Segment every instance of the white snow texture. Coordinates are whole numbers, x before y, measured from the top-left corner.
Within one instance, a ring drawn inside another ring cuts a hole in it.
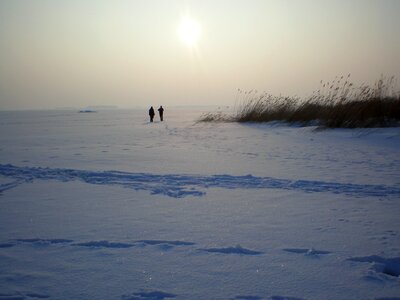
[[[357,130],[338,129],[317,131],[314,127],[298,127],[278,124],[196,123],[203,110],[173,109],[166,108],[164,122],[148,123],[146,111],[134,110],[99,111],[88,114],[75,111],[38,111],[0,112],[0,300],[59,299],[236,299],[249,300],[268,299],[277,300],[316,299],[400,299],[400,130],[396,128]]]

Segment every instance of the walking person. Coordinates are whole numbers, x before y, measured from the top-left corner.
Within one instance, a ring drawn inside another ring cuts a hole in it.
[[[153,122],[154,117],[155,113],[153,108],[151,105],[151,108],[149,110],[150,122]]]
[[[163,114],[164,110],[162,106],[160,106],[160,108],[158,110],[160,118],[160,121],[163,121]]]

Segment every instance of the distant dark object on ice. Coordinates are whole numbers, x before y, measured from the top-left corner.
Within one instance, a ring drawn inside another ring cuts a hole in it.
[[[164,109],[161,105],[158,110],[160,118],[160,121],[163,121],[163,115]]]
[[[81,113],[90,113],[105,110],[115,110],[119,107],[115,106],[109,105],[98,105],[96,106],[88,106],[85,108],[79,111]]]
[[[86,109],[84,110],[80,110],[79,113],[95,113],[98,111]]]
[[[151,106],[149,110],[150,122],[153,122],[154,116],[155,115],[154,108]]]

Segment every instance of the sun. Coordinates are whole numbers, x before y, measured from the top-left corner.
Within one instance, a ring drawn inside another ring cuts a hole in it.
[[[194,20],[191,18],[187,17],[182,19],[178,30],[179,36],[182,42],[189,47],[195,47],[199,39],[200,35],[200,27],[198,23]]]

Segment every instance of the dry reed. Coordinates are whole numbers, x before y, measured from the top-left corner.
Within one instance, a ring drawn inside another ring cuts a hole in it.
[[[235,112],[230,115],[221,112],[204,114],[200,117],[199,122],[260,122],[281,121],[289,123],[295,123],[305,126],[318,124],[321,128],[360,128],[400,126],[400,91],[395,89],[396,85],[394,77],[379,79],[374,86],[362,85],[356,88],[349,80],[350,74],[346,77],[337,77],[331,82],[321,82],[320,88],[312,93],[313,94],[305,99],[297,97],[274,96],[267,93],[260,94],[255,91],[244,91],[239,89],[236,97]]]

